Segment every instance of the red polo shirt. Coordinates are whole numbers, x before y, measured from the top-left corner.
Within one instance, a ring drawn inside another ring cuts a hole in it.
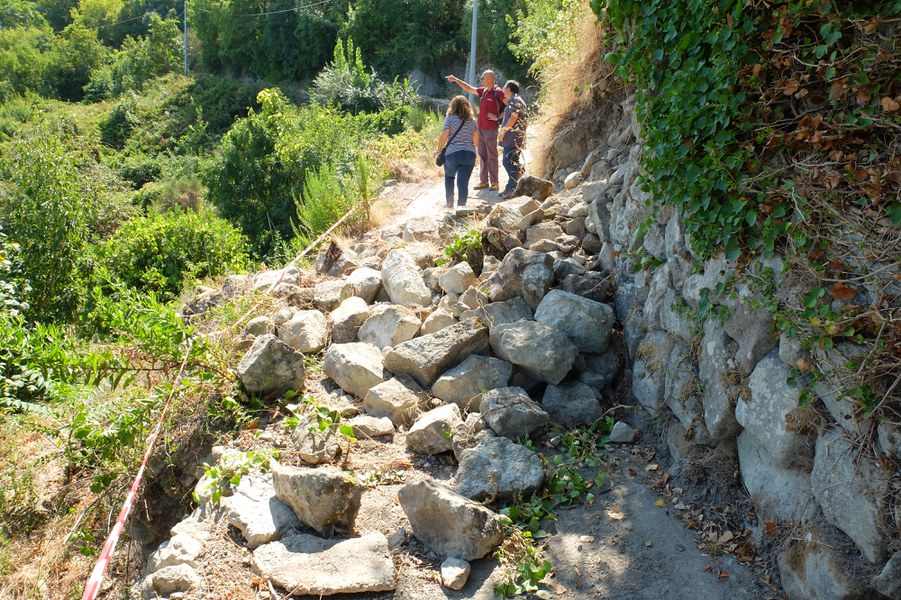
[[[500,121],[503,117],[502,111],[504,106],[503,102],[504,94],[503,89],[496,85],[493,88],[477,87],[476,91],[480,98],[478,118],[478,128],[482,130],[494,130],[498,129]],[[487,119],[488,113],[495,113],[498,117],[497,121]]]

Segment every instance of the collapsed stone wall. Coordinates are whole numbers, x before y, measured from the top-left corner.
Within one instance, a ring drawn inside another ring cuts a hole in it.
[[[807,359],[797,340],[777,334],[756,274],[765,273],[785,301],[800,306],[801,289],[784,270],[782,258],[756,258],[741,266],[721,254],[703,262],[694,254],[678,212],[642,190],[638,181],[641,132],[635,113],[634,96],[623,102],[622,118],[584,160],[554,172],[554,180],[570,194],[590,203],[585,228],[597,238],[599,266],[612,274],[616,285],[615,308],[631,364],[631,392],[645,414],[663,427],[663,438],[676,464],[700,461],[712,452],[737,458],[740,474],[758,518],[757,542],[764,545],[768,532],[790,529],[791,535],[773,548],[785,593],[794,600],[817,598],[901,597],[901,542],[899,538],[899,460],[901,456],[901,427],[893,423],[854,419],[852,403],[840,392],[839,376],[815,385],[816,400],[799,409],[801,387],[789,384],[793,369]],[[836,373],[861,352],[855,344],[843,343],[815,357],[820,365],[831,365]],[[700,320],[702,305],[709,317]]]

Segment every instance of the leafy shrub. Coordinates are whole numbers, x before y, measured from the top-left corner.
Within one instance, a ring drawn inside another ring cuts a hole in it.
[[[325,63],[336,39],[340,23],[344,18],[345,7],[328,3],[296,10],[299,5],[289,0],[277,0],[271,3],[258,0],[198,0],[191,3],[191,22],[201,43],[201,60],[208,69],[227,69],[233,72],[255,76],[270,81],[311,78]],[[259,15],[268,12],[276,12],[266,18]]]
[[[375,68],[382,73],[405,74],[416,68],[433,71],[442,65],[458,60],[464,55],[468,42],[461,34],[461,28],[468,11],[465,3],[452,0],[357,0],[348,16],[347,30]]]
[[[48,60],[45,88],[52,96],[69,101],[80,101],[84,95],[84,87],[88,84],[92,71],[105,63],[108,58],[109,49],[102,45],[97,37],[97,31],[78,24],[74,24],[67,27],[55,38],[53,50]]]
[[[373,113],[383,109],[394,110],[412,103],[416,97],[415,91],[405,78],[401,83],[397,79],[390,85],[380,80],[375,72],[367,69],[362,59],[360,48],[354,46],[353,39],[348,37],[346,47],[340,38],[336,43],[333,61],[318,74],[310,90],[310,99],[323,105],[336,106],[353,114],[362,112]]]
[[[113,278],[139,290],[153,291],[168,297],[175,297],[181,292],[183,282],[242,270],[247,265],[247,247],[245,239],[229,223],[207,212],[171,212],[138,217],[125,223],[100,249],[100,259]]]
[[[163,20],[156,14],[151,14],[148,35],[138,38],[126,37],[121,48],[114,56],[111,64],[93,71],[89,82],[85,88],[85,98],[94,101],[117,95],[127,90],[139,90],[150,80],[179,68],[182,63],[182,37],[179,30],[179,22],[174,19]]]
[[[99,191],[83,170],[87,160],[81,153],[80,142],[69,133],[51,129],[45,122],[13,139],[0,159],[0,172],[13,186],[9,194],[0,194],[0,222],[12,240],[20,244],[24,275],[31,287],[25,297],[33,312],[43,318],[56,319],[71,316],[79,305],[84,293],[85,248],[98,213]]]
[[[364,157],[358,157],[350,167],[341,171],[332,163],[328,163],[306,175],[302,196],[296,204],[299,226],[298,244],[304,246],[326,230],[356,204],[369,198],[371,187],[372,170]]]
[[[52,32],[48,29],[33,27],[18,27],[4,28],[0,27],[0,81],[5,81],[11,90],[21,95],[27,91],[37,92],[43,90],[48,60],[48,53],[52,46],[53,40]]]

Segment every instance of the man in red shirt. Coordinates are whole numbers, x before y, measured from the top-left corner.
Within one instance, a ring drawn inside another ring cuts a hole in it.
[[[482,85],[477,88],[452,75],[445,77],[449,81],[457,84],[465,91],[479,96],[478,127],[479,134],[478,155],[480,159],[480,182],[473,188],[478,190],[489,187],[494,190],[499,190],[498,167],[498,152],[497,139],[500,116],[504,106],[504,92],[495,82],[495,75],[493,71],[487,69],[481,76]]]

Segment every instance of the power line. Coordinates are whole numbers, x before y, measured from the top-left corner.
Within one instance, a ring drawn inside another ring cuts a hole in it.
[[[237,14],[229,16],[236,17],[250,17],[274,15],[303,10],[331,2],[333,0],[320,0],[320,1],[305,5],[292,8],[266,12]],[[200,8],[195,6],[193,10],[209,13],[213,13],[216,11]]]

